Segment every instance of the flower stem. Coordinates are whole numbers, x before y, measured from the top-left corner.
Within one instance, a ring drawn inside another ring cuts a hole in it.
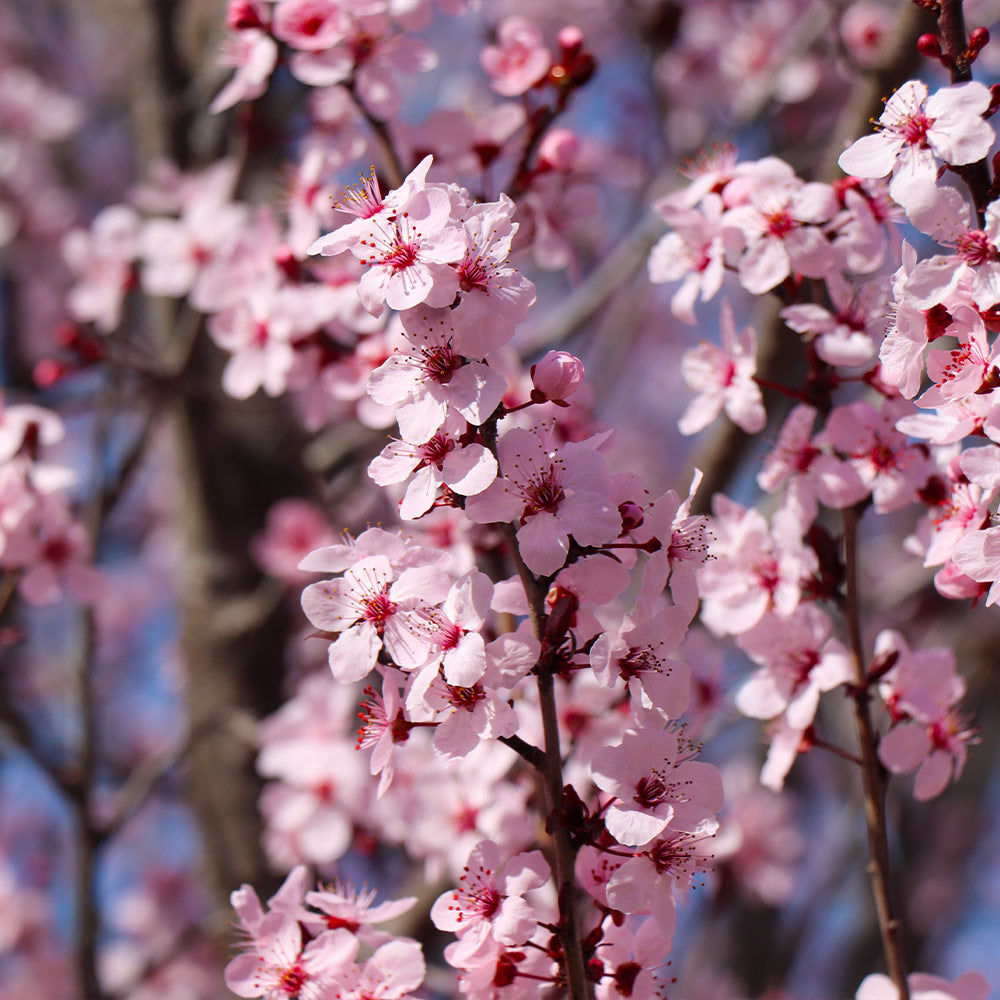
[[[900,921],[894,911],[890,891],[890,873],[885,805],[885,773],[877,757],[875,733],[869,710],[869,689],[866,682],[866,672],[861,633],[858,576],[857,530],[860,513],[859,507],[849,507],[843,511],[844,531],[846,594],[845,616],[856,681],[853,691],[852,706],[859,746],[869,850],[868,870],[871,881],[887,970],[899,993],[900,1000],[910,1000],[902,951]]]

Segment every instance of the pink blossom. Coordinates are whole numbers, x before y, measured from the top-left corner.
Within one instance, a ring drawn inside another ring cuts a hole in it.
[[[490,77],[493,90],[502,96],[511,97],[522,94],[529,90],[546,75],[552,63],[552,56],[545,47],[539,31],[531,21],[522,17],[509,17],[500,23],[496,31],[497,44],[485,46],[480,55],[480,62],[485,73]]]
[[[693,760],[697,749],[684,742],[673,730],[642,730],[625,732],[620,745],[602,748],[594,756],[591,767],[595,784],[617,800],[605,813],[605,824],[609,833],[621,844],[640,847],[663,833],[669,825],[673,830],[693,832],[723,806],[723,794],[720,773],[711,765]]]
[[[828,444],[847,457],[858,473],[865,486],[872,491],[876,510],[883,512],[901,508],[912,500],[916,491],[925,483],[929,472],[928,461],[919,449],[909,444],[905,436],[895,429],[896,423],[908,409],[903,401],[887,400],[879,411],[866,401],[860,401],[835,408],[828,419],[826,427],[816,439],[816,444]]]
[[[719,633],[739,634],[753,627],[768,610],[789,616],[798,604],[802,593],[802,582],[810,577],[817,568],[816,553],[802,542],[802,526],[793,510],[786,508],[774,513],[771,531],[763,517],[757,510],[748,510],[718,493],[713,499],[713,518],[710,526],[715,539],[711,548],[712,559],[698,569],[698,583],[704,601],[701,619],[711,629]]]
[[[347,32],[350,22],[348,15],[335,0],[280,0],[274,8],[273,31],[275,36],[294,48],[309,51],[319,51],[331,47],[342,39]]]
[[[253,933],[250,949],[231,961],[225,969],[226,985],[239,996],[249,998],[261,997],[267,1000],[285,1000],[293,996],[306,1000],[323,1000],[336,984],[338,975],[347,967],[357,950],[358,944],[354,936],[344,930],[326,931],[303,948],[301,928],[297,922],[281,913],[273,912],[264,917]]]
[[[688,665],[671,656],[683,639],[691,619],[691,612],[683,607],[637,609],[635,615],[625,615],[616,634],[603,632],[590,649],[590,664],[599,683],[610,687],[619,677],[627,684],[632,702],[642,704],[641,693],[645,693],[650,703],[668,719],[676,719],[683,713],[688,704],[690,672]]]
[[[119,324],[123,300],[133,280],[133,263],[138,255],[141,224],[138,214],[128,206],[116,205],[102,210],[95,218],[89,230],[72,229],[63,240],[62,251],[68,265],[78,279],[67,295],[67,306],[71,315],[80,322],[93,322],[101,332],[108,333]]]
[[[731,209],[724,217],[724,224],[743,233],[749,246],[739,262],[740,283],[752,294],[760,295],[777,286],[793,273],[822,278],[833,268],[834,258],[829,242],[820,225],[831,220],[838,209],[832,187],[817,183],[803,184],[798,185],[750,186],[748,203]]]
[[[546,400],[563,401],[574,393],[582,382],[584,377],[583,363],[576,356],[564,351],[550,351],[531,368],[531,377],[534,388]]]
[[[696,875],[709,867],[699,849],[699,844],[714,833],[718,826],[717,821],[709,819],[693,832],[666,831],[663,836],[646,845],[614,871],[609,880],[606,889],[609,906],[626,914],[649,913],[662,937],[672,940],[676,925],[676,895],[690,891]]]
[[[431,607],[444,598],[443,574],[434,567],[421,567],[405,570],[397,576],[388,558],[376,555],[355,562],[339,579],[312,584],[303,591],[302,607],[312,624],[325,631],[340,633],[329,649],[329,663],[335,677],[345,684],[364,678],[374,666],[379,652],[384,646],[387,653],[399,666],[410,669],[422,665],[432,649],[425,630]]]
[[[988,1000],[989,985],[985,977],[978,971],[965,973],[951,982],[940,977],[924,973],[913,973],[907,976],[907,985],[911,1000]],[[900,1000],[900,992],[889,977],[880,973],[872,973],[861,982],[854,1000]]]
[[[698,296],[703,302],[708,301],[720,290],[724,276],[725,256],[727,234],[733,233],[721,223],[723,208],[722,199],[717,195],[709,194],[703,198],[699,210],[675,207],[668,197],[653,205],[673,229],[660,239],[650,252],[648,271],[650,281],[657,284],[681,280],[681,284],[671,299],[671,311],[678,318],[691,324],[695,323],[694,302]]]
[[[920,81],[907,81],[889,98],[877,124],[879,131],[858,140],[840,156],[839,164],[845,172],[862,177],[881,177],[894,172],[889,194],[905,207],[914,183],[933,178],[937,168],[934,156],[952,165],[965,165],[985,158],[994,140],[993,129],[980,117],[990,105],[990,92],[982,83],[974,82],[943,88],[928,98],[928,87]]]
[[[300,51],[294,54],[290,63],[292,74],[310,87],[330,87],[352,81],[356,94],[368,112],[384,121],[395,118],[402,107],[403,93],[396,79],[399,72],[410,74],[432,70],[437,64],[437,54],[422,41],[402,33],[387,15],[382,4],[376,9],[360,11],[348,22],[344,39],[321,51]]]
[[[760,390],[754,381],[756,366],[756,338],[752,327],[746,327],[740,334],[736,333],[732,311],[729,305],[724,303],[720,317],[722,348],[706,342],[686,352],[680,366],[685,382],[698,394],[682,414],[678,426],[683,435],[694,434],[708,426],[724,408],[732,421],[748,433],[756,433],[765,427],[766,415]]]
[[[942,648],[911,652],[899,633],[884,631],[876,638],[875,653],[877,658],[896,657],[895,662],[879,685],[879,691],[892,715],[894,726],[879,742],[878,752],[880,760],[892,773],[904,773],[918,768],[914,791],[917,800],[927,800],[940,794],[950,781],[960,776],[967,756],[967,745],[976,739],[966,720],[957,714],[955,707],[966,691],[964,680],[956,674],[954,655],[950,649]]]
[[[425,514],[436,503],[439,487],[463,496],[472,496],[482,492],[496,479],[498,470],[496,460],[489,450],[477,443],[461,444],[463,429],[453,420],[437,431],[425,444],[413,445],[406,441],[393,441],[369,464],[368,472],[373,481],[382,486],[409,481],[405,494],[400,504],[400,516],[405,520],[413,520]]]
[[[969,531],[954,545],[951,557],[958,569],[974,581],[991,584],[986,601],[987,607],[1000,601],[1000,527],[992,527],[981,530]]]
[[[460,963],[483,947],[490,938],[505,945],[519,945],[531,938],[537,925],[537,918],[530,904],[523,898],[525,893],[544,885],[549,877],[549,869],[540,851],[518,854],[502,865],[499,848],[492,841],[486,840],[477,844],[468,859],[457,889],[447,891],[437,898],[431,910],[431,919],[438,929],[456,932],[461,940],[449,956],[449,962]]]
[[[552,574],[566,562],[572,536],[582,546],[598,546],[614,540],[621,531],[621,516],[609,500],[610,483],[601,455],[587,442],[567,445],[560,449],[546,450],[538,435],[526,429],[515,427],[504,434],[499,443],[499,460],[503,477],[494,481],[485,491],[469,498],[465,510],[475,523],[520,521],[517,535],[521,554],[529,570],[542,575]]]
[[[840,509],[858,502],[868,494],[868,488],[863,484],[857,471],[850,463],[813,444],[811,432],[818,411],[809,406],[801,403],[792,409],[781,428],[776,445],[765,457],[757,479],[761,489],[776,493],[783,485],[787,486],[786,505],[795,512],[803,524],[811,523],[816,517],[819,503],[834,509]]]
[[[377,894],[374,890],[364,889],[359,890],[347,883],[336,880],[331,884],[305,894],[305,903],[321,912],[317,915],[308,917],[303,921],[315,933],[319,930],[344,928],[364,944],[375,948],[388,942],[392,936],[384,931],[376,931],[373,925],[392,920],[409,911],[417,902],[416,897],[408,897],[373,905]]]
[[[874,358],[884,323],[884,306],[886,291],[881,282],[870,282],[858,289],[853,287],[835,270],[824,278],[835,313],[815,304],[792,305],[782,310],[781,315],[790,328],[802,334],[809,334],[815,343],[818,356],[830,365],[856,367],[866,364]]]
[[[821,694],[854,679],[853,664],[846,648],[839,640],[831,638],[832,624],[827,615],[813,605],[801,605],[788,617],[767,614],[753,629],[739,635],[738,645],[762,667],[744,683],[736,694],[736,706],[744,714],[754,718],[768,719],[784,712],[791,727],[802,730],[812,724]]]
[[[340,977],[337,994],[338,1000],[403,1000],[422,983],[426,972],[426,967],[421,945],[416,941],[405,939],[396,939],[380,945],[360,968],[354,967]]]
[[[221,64],[237,69],[234,76],[217,95],[209,107],[210,113],[217,114],[244,100],[251,101],[262,95],[266,89],[268,81],[277,63],[278,46],[270,35],[257,27],[239,31],[228,39],[220,59]]]
[[[368,376],[368,392],[380,405],[397,406],[396,414],[402,437],[413,444],[423,444],[443,425],[450,408],[476,427],[483,424],[500,403],[507,390],[507,379],[483,362],[466,362],[456,343],[456,330],[441,317],[422,309],[406,312],[403,320],[405,343]]]

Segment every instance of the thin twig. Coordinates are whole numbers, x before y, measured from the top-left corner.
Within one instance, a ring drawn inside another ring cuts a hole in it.
[[[860,512],[857,506],[845,509],[843,513],[846,603],[845,618],[855,677],[852,705],[860,752],[869,852],[869,870],[887,968],[902,1000],[910,999],[901,942],[901,924],[894,911],[891,896],[889,855],[885,803],[885,773],[876,753],[876,737],[869,710],[869,697],[860,621],[860,598],[858,584],[858,561],[857,532]]]

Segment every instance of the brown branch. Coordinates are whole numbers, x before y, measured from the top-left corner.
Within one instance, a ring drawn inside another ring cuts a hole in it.
[[[947,64],[952,85],[971,81],[972,77],[962,0],[939,0],[938,26],[941,34],[942,52]],[[964,181],[972,196],[980,227],[985,223],[985,209],[989,201],[992,182],[986,160],[954,168]]]
[[[876,752],[876,737],[869,710],[869,697],[860,621],[860,597],[858,585],[858,560],[857,533],[860,510],[858,506],[845,509],[843,513],[846,592],[845,618],[855,675],[855,684],[851,701],[859,746],[869,849],[868,870],[872,886],[884,954],[889,974],[899,992],[899,1000],[910,1000],[901,941],[901,923],[894,910],[891,896],[890,871],[885,803],[885,774]]]

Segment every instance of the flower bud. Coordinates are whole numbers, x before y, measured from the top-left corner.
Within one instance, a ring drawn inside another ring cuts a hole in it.
[[[576,356],[564,351],[551,351],[530,369],[534,387],[546,400],[555,401],[565,400],[579,388],[584,376],[584,365]]]
[[[230,0],[227,11],[226,18],[227,27],[233,30],[259,29],[265,26],[258,4],[250,0]]]
[[[940,60],[942,55],[939,38],[934,33],[927,33],[920,36],[917,41],[917,50],[926,58],[930,58]]]

